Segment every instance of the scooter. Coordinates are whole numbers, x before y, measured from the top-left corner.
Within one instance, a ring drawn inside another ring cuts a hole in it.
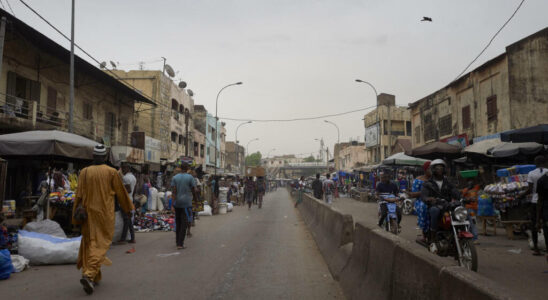
[[[387,231],[397,235],[399,232],[397,214],[397,202],[389,202],[384,199],[397,198],[392,194],[386,195],[381,194],[379,201],[379,217],[381,213],[380,208],[382,204],[386,204],[387,210],[387,215],[383,221],[382,226]]]
[[[453,256],[458,261],[459,265],[477,273],[478,265],[478,258],[476,249],[473,241],[473,235],[470,231],[470,223],[468,220],[468,213],[466,209],[462,204],[462,200],[454,202],[449,202],[442,199],[436,199],[436,205],[441,209],[438,230],[433,240],[428,239],[425,241],[417,239],[417,242],[427,248],[430,252],[442,257]]]

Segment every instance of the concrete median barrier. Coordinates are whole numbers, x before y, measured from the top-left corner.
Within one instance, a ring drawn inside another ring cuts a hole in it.
[[[456,266],[442,268],[440,275],[440,299],[470,300],[471,299],[492,299],[494,300],[511,299],[508,295],[505,288],[498,284],[478,274]]]

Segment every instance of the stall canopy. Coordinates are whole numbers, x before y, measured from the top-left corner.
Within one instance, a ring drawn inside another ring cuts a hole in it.
[[[488,151],[493,148],[497,146],[502,144],[504,142],[501,142],[500,138],[493,138],[495,139],[491,139],[480,141],[464,148],[464,152],[467,153],[486,155],[488,155]]]
[[[461,147],[454,145],[449,144],[442,142],[437,141],[413,149],[405,153],[406,154],[411,156],[429,159],[444,158],[455,158],[460,157]]]
[[[49,131],[30,131],[10,134],[0,135],[0,156],[59,156],[69,158],[84,159],[89,160],[93,159],[93,149],[97,142],[78,135],[55,130]]]
[[[501,140],[505,142],[522,143],[529,142],[533,142],[548,145],[548,124],[543,124],[535,126],[519,129],[513,130],[506,132],[501,133]]]
[[[398,165],[417,166],[421,166],[428,160],[412,157],[407,155],[402,152],[392,155],[381,162],[385,165]]]
[[[538,143],[528,142],[530,143],[503,143],[489,150],[487,153],[495,157],[510,157],[520,155],[534,155],[544,150],[545,146]]]

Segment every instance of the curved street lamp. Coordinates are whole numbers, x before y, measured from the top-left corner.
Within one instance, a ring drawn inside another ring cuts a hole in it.
[[[216,100],[215,119],[216,122],[215,127],[216,132],[215,133],[215,173],[214,171],[215,177],[217,174],[217,165],[218,159],[217,161],[218,149],[218,137],[219,133],[218,128],[218,103],[219,97],[222,91],[227,88],[231,86],[239,85],[243,84],[242,82],[239,82],[235,83],[229,84],[220,89],[220,90],[217,95]]]
[[[368,85],[374,90],[376,97],[376,123],[378,123],[377,134],[378,144],[379,142],[377,149],[377,156],[379,159],[380,161],[380,129],[378,105],[378,93],[375,87],[370,83],[366,81],[359,79],[354,80],[359,83],[363,83]],[[364,123],[365,121],[365,116],[364,118]]]
[[[326,120],[324,120],[324,122],[334,125],[336,127],[338,135],[337,144],[341,143],[340,142],[340,134],[339,127],[333,122]]]
[[[246,121],[248,122],[244,122],[238,125],[235,132],[235,141],[237,145],[239,142],[237,136],[239,127],[243,125],[252,123],[252,121]]]

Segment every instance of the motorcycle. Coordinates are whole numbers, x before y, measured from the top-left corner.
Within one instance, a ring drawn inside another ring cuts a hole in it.
[[[417,242],[427,248],[430,252],[442,257],[453,256],[458,261],[459,265],[477,273],[478,265],[478,258],[476,249],[473,240],[473,235],[470,231],[470,223],[468,220],[468,213],[466,209],[462,204],[462,201],[450,202],[440,199],[436,201],[438,207],[440,207],[440,217],[438,229],[433,240],[427,239],[426,242],[422,240],[417,240]]]
[[[381,225],[387,231],[397,235],[399,232],[397,213],[397,208],[398,204],[395,202],[389,202],[384,199],[395,198],[395,196],[390,194],[388,195],[381,194],[378,202],[379,204],[379,218],[381,214],[381,208],[382,204],[386,204],[387,210],[387,214],[383,221]]]
[[[409,198],[408,194],[404,192],[405,193],[400,193],[399,196],[402,203],[402,212],[404,215],[408,215],[412,214],[415,210],[414,206],[416,198]]]

